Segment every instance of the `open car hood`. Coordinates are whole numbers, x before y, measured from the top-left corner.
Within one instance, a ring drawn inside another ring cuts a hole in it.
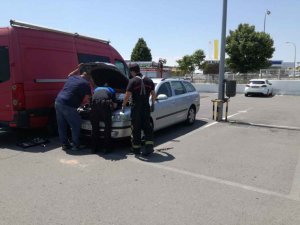
[[[96,86],[103,86],[106,82],[108,86],[113,88],[120,92],[125,92],[129,80],[115,65],[108,63],[102,63],[99,62],[95,63],[85,63],[83,64],[81,69],[91,75],[92,78]]]

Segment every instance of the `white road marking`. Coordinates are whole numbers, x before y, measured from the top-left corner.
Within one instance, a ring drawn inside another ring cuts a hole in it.
[[[169,171],[175,173],[192,177],[202,180],[204,180],[212,182],[229,186],[250,191],[271,196],[278,197],[282,198],[296,201],[300,201],[299,195],[297,196],[291,195],[287,195],[268,190],[251,186],[238,183],[214,177],[204,175],[191,172],[184,170],[179,169],[166,166],[142,161],[135,158],[128,158],[130,161],[148,166]]]
[[[218,121],[216,121],[211,123],[210,123],[202,127],[198,128],[193,131],[181,136],[175,140],[177,140],[179,141],[185,138],[195,134],[203,130],[204,129],[205,129],[218,123]],[[171,144],[172,142],[173,144],[173,140],[169,141],[160,145],[156,146],[156,148],[165,148]],[[234,116],[239,115],[239,114],[248,112],[249,109],[252,109],[250,108],[247,109],[242,111],[238,111],[238,113],[233,114],[229,116],[227,117],[230,118]],[[225,119],[224,117],[223,119]]]
[[[298,154],[298,159],[297,164],[295,170],[294,176],[291,188],[289,196],[293,198],[298,198],[299,200],[300,196],[300,151]]]
[[[214,177],[208,176],[187,171],[179,169],[161,165],[157,164],[144,162],[134,158],[128,158],[128,160],[145,165],[157,168],[188,176],[221,184],[250,191],[271,196],[297,201],[300,201],[300,155],[299,153],[298,162],[296,168],[292,187],[289,195],[287,195],[268,190],[251,186],[238,183]],[[194,131],[182,136],[175,140],[180,140],[203,130],[218,123],[217,121],[216,121],[199,128]],[[227,117],[229,118],[233,117],[242,113],[246,113],[252,108],[248,108],[247,110],[238,111],[238,113],[233,114]],[[164,148],[171,144],[172,140],[166,143],[158,146],[155,148]]]

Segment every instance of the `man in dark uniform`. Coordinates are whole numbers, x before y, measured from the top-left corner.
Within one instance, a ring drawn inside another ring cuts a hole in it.
[[[141,154],[141,130],[143,130],[145,135],[145,151],[142,152],[142,155],[146,156],[150,154],[154,151],[153,148],[154,143],[153,140],[153,128],[150,121],[150,114],[154,109],[155,96],[154,85],[153,81],[149,78],[144,76],[140,73],[140,68],[138,64],[133,64],[129,66],[131,74],[133,77],[129,82],[126,91],[124,100],[122,106],[123,111],[131,95],[132,97],[131,119],[132,127],[132,149],[135,154]],[[150,107],[149,100],[150,94],[151,96],[152,103]]]
[[[95,153],[99,150],[100,146],[100,130],[99,121],[103,121],[105,125],[104,132],[104,144],[103,153],[107,153],[111,147],[111,135],[112,117],[112,113],[113,109],[117,107],[116,100],[115,90],[113,88],[106,86],[102,86],[104,87],[99,87],[95,88],[94,93],[92,97],[91,104],[91,110],[90,119],[92,127],[92,131],[93,153]]]
[[[69,74],[66,82],[62,90],[61,90],[56,98],[55,103],[56,114],[58,126],[59,137],[62,145],[62,149],[65,150],[71,148],[71,144],[68,139],[68,127],[72,128],[71,129],[72,137],[72,150],[79,150],[81,147],[79,138],[80,138],[81,119],[77,109],[82,103],[87,101],[91,94],[90,85],[91,78],[85,71],[79,75],[80,71],[81,64],[79,64],[76,69]]]

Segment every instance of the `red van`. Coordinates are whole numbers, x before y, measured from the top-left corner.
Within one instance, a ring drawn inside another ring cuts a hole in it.
[[[119,53],[106,41],[94,38],[83,36],[76,33],[69,33],[44,27],[34,25],[11,20],[11,27],[0,28],[0,127],[27,128],[39,128],[56,123],[55,119],[54,102],[55,98],[65,82],[67,76],[79,63],[94,62],[108,62],[114,64],[128,77],[129,73],[127,65]]]

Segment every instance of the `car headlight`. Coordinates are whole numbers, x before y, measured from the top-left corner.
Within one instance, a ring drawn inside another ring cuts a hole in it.
[[[120,112],[113,114],[112,117],[112,122],[120,122],[129,121],[131,120],[130,115]]]

